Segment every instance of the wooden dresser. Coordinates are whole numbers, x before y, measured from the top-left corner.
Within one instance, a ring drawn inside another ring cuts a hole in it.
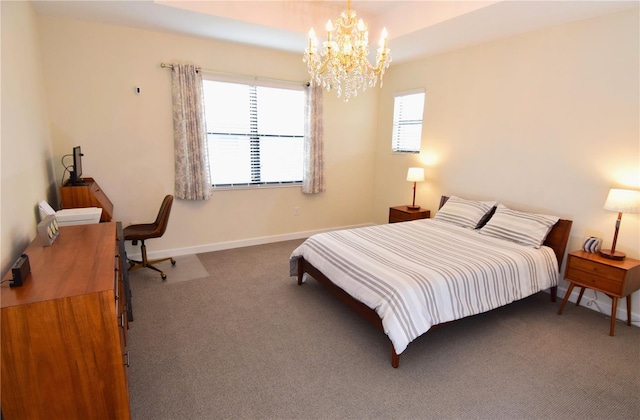
[[[51,247],[41,247],[37,238],[24,252],[29,256],[31,272],[21,287],[9,288],[9,282],[2,283],[1,291],[1,408],[5,419],[130,419],[130,410],[128,388],[128,353],[126,348],[128,283],[126,289],[122,273],[125,256],[121,254],[117,236],[122,228],[116,223],[95,224],[61,227],[59,235]],[[11,277],[10,271],[3,280]]]
[[[105,222],[111,221],[113,214],[113,204],[105,193],[93,178],[82,178],[83,185],[71,185],[69,181],[60,187],[60,193],[63,209],[97,207],[102,209],[100,221]]]

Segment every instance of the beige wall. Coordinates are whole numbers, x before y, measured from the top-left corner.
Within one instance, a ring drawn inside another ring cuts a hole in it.
[[[55,192],[51,146],[44,93],[44,85],[36,16],[30,4],[25,2],[3,2],[1,4],[1,71],[2,75],[1,90],[1,171],[0,179],[1,203],[0,215],[1,235],[1,267],[3,275],[35,236],[38,218],[37,203],[41,200],[52,198]]]
[[[582,21],[395,66],[389,70],[380,99],[380,116],[388,116],[392,113],[394,93],[420,87],[426,89],[422,152],[419,156],[394,155],[390,152],[391,118],[379,118],[377,142],[375,196],[376,222],[384,222],[388,205],[400,204],[411,201],[411,184],[405,181],[407,168],[413,165],[426,167],[427,181],[419,185],[416,201],[435,211],[441,194],[456,194],[467,197],[493,199],[522,208],[551,213],[574,220],[570,248],[576,248],[585,234],[603,236],[606,244],[611,245],[615,216],[602,210],[609,187],[640,188],[639,26],[637,9],[603,17]],[[623,218],[618,249],[640,258],[638,215],[626,214]]]
[[[569,250],[578,249],[585,235],[604,237],[605,248],[611,246],[616,215],[602,211],[609,187],[640,188],[639,18],[637,9],[556,27],[456,51],[390,68],[381,94],[376,159],[375,222],[384,222],[388,206],[411,202],[411,184],[404,180],[408,166],[425,166],[427,180],[419,185],[416,202],[435,211],[441,194],[495,200],[518,208],[554,214],[574,220]],[[391,117],[394,93],[419,87],[427,89],[421,156],[392,155],[390,151]],[[624,214],[617,248],[632,257],[640,258],[640,236],[639,215]],[[635,308],[639,307],[637,292]]]
[[[300,54],[284,53],[190,37],[51,17],[40,17],[39,21],[52,133],[57,179],[62,177],[61,155],[69,153],[74,145],[81,145],[84,154],[83,167],[84,175],[94,177],[114,204],[114,218],[127,225],[132,221],[148,221],[154,218],[163,195],[173,192],[173,129],[171,105],[171,72],[160,67],[161,62],[191,62],[203,68],[224,72],[306,82],[308,76]],[[244,244],[260,238],[286,237],[304,232],[369,223],[372,219],[375,125],[373,118],[377,109],[377,96],[374,90],[345,105],[331,94],[324,94],[325,142],[327,192],[316,196],[303,195],[299,187],[219,191],[207,202],[175,201],[167,234],[150,245],[150,254],[156,251],[184,253]],[[136,86],[142,88],[140,96],[133,93]],[[294,217],[294,207],[299,207],[299,215]]]

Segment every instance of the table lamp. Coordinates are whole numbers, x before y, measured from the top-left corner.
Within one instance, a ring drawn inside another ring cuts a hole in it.
[[[415,201],[416,186],[416,182],[420,182],[424,181],[424,169],[422,168],[412,167],[408,169],[407,177],[407,181],[413,181],[413,198],[412,205],[408,206],[407,205],[408,209],[415,210],[420,209],[420,205],[416,206]]]
[[[616,260],[624,260],[627,254],[615,250],[619,228],[621,221],[622,213],[640,213],[640,191],[621,189],[610,189],[604,207],[606,211],[618,212],[618,215],[615,227],[615,231],[612,244],[612,248],[609,250],[600,250],[600,255],[605,258]]]

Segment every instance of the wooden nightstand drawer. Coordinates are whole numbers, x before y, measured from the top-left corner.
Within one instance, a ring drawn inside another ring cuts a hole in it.
[[[566,273],[566,278],[578,285],[582,285],[593,289],[597,289],[611,294],[620,295],[622,292],[622,279],[618,280],[594,274],[595,270],[591,271],[585,271],[578,269],[573,266],[569,266]]]
[[[407,221],[423,219],[430,217],[430,211],[422,208],[414,210],[410,209],[406,206],[398,206],[396,207],[391,207],[389,210],[389,223],[403,222]]]
[[[570,257],[571,260],[570,267],[579,270],[584,271],[588,273],[620,282],[622,282],[626,275],[627,271],[619,268],[606,265],[597,262],[575,257]]]

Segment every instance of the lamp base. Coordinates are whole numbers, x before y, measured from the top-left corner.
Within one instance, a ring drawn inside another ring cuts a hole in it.
[[[599,250],[599,255],[605,258],[615,260],[623,260],[626,258],[626,254],[622,252],[616,251],[612,252],[611,250]]]
[[[407,205],[407,208],[410,210],[418,210],[421,208],[418,204],[417,206],[415,205]]]

